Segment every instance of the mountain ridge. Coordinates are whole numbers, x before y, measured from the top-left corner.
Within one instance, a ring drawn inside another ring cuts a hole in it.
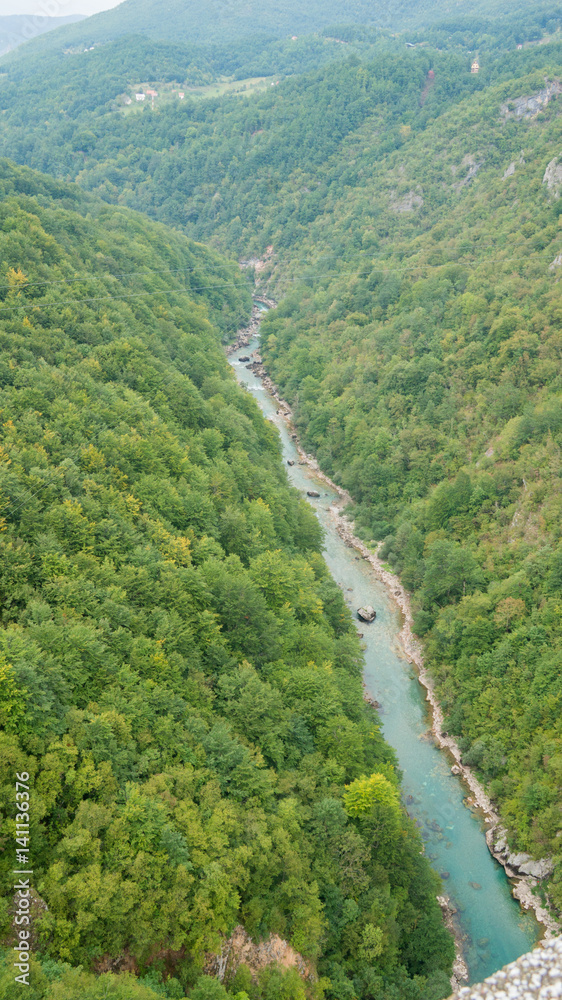
[[[40,39],[27,48],[29,52],[54,51],[112,41],[125,34],[143,34],[154,40],[175,41],[199,45],[226,44],[252,38],[273,39],[311,34],[336,25],[369,25],[393,31],[427,28],[443,20],[443,14],[428,0],[399,0],[398,4],[385,0],[351,0],[310,1],[305,7],[294,0],[287,0],[281,5],[265,0],[232,0],[227,5],[220,0],[125,0],[116,7],[89,17],[80,25],[63,27],[48,39]],[[457,1],[448,12],[453,21],[460,19],[498,18],[508,25],[518,15],[528,14],[528,5],[522,0],[508,6],[504,0],[472,0],[470,7]],[[560,17],[561,9],[541,3],[533,10],[532,33],[542,34],[538,25]],[[485,33],[486,27],[483,23],[480,33]]]

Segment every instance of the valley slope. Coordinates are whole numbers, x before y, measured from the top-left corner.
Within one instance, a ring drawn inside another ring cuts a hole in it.
[[[536,25],[528,12],[479,35],[478,24],[456,18],[407,44],[349,24],[337,36],[355,49],[329,64],[326,37],[302,45],[314,68],[252,97],[190,100],[125,111],[115,97],[142,78],[172,86],[184,69],[184,49],[155,44],[157,78],[149,73],[152,42],[126,41],[123,71],[115,41],[84,56],[94,87],[78,91],[79,62],[50,54],[33,70],[21,60],[6,64],[0,148],[17,161],[78,182],[89,194],[23,172],[37,199],[74,199],[74,210],[159,235],[156,269],[169,241],[214,276],[212,291],[201,271],[190,292],[210,297],[211,318],[227,340],[234,332],[248,297],[236,270],[209,252],[126,210],[134,208],[256,266],[260,286],[281,303],[263,322],[263,353],[272,377],[292,405],[299,434],[327,473],[352,493],[358,529],[401,577],[415,604],[415,621],[446,714],[447,726],[499,805],[514,850],[552,859],[547,891],[555,908],[562,909],[562,734],[560,726],[562,539],[560,532],[562,419],[560,374],[561,58],[558,11],[549,19],[537,9]],[[99,315],[88,319],[92,344],[60,348],[82,367],[93,355],[106,379],[143,396],[187,446],[195,480],[162,490],[161,476],[181,476],[175,468],[151,470],[129,463],[115,475],[136,476],[132,552],[144,551],[134,517],[156,517],[170,536],[155,558],[176,561],[175,534],[189,542],[189,602],[196,602],[189,640],[201,665],[193,703],[211,729],[216,710],[234,728],[235,756],[249,735],[235,711],[244,685],[275,713],[289,692],[289,716],[279,710],[279,744],[258,729],[252,742],[283,793],[256,790],[264,844],[274,843],[286,795],[295,800],[294,857],[307,892],[303,920],[337,1000],[351,991],[383,998],[438,995],[448,952],[437,927],[430,874],[422,870],[423,893],[407,903],[394,871],[396,839],[389,835],[384,884],[354,917],[353,932],[335,916],[341,912],[341,865],[356,865],[347,853],[325,863],[321,838],[344,835],[316,798],[341,819],[342,785],[374,768],[393,783],[391,756],[377,736],[369,757],[355,637],[318,558],[319,534],[282,480],[275,443],[251,404],[235,392],[209,332],[203,353],[167,357],[182,312],[168,310],[169,278],[156,285],[163,312],[142,312],[154,333],[148,346],[98,345]],[[252,934],[278,928],[301,949],[303,939],[281,888],[263,887],[242,834],[243,875],[231,878]],[[404,967],[401,916],[410,904],[431,915],[417,927],[438,945],[426,949],[431,968]],[[307,714],[304,675],[291,679],[300,644],[315,665],[314,706],[329,685],[330,723]],[[198,622],[200,599],[222,627],[210,664]],[[309,751],[334,761],[311,793],[299,770]],[[178,365],[203,398],[189,390],[184,409],[165,387]],[[225,64],[199,49],[191,76],[212,80]],[[199,726],[191,767],[219,759]],[[222,804],[245,778],[212,772]],[[243,46],[232,46],[230,72],[257,70]],[[289,634],[277,592],[288,556]],[[250,625],[240,646],[232,626],[248,613]],[[109,710],[97,693],[78,713]],[[88,554],[97,532],[78,520]],[[29,296],[15,269],[10,294]],[[143,269],[142,235],[129,270]],[[278,66],[292,72],[287,47],[280,47]],[[265,461],[267,492],[254,478]],[[77,494],[63,494],[59,503],[82,504]],[[69,732],[78,747],[82,716]],[[59,546],[65,530],[47,523]],[[150,641],[167,641],[152,623]],[[419,842],[406,826],[408,852]],[[314,752],[306,742],[314,718]],[[470,73],[477,47],[481,70]],[[244,813],[233,806],[233,830]],[[272,589],[257,584],[266,570]],[[129,292],[143,296],[138,277]],[[188,506],[196,484],[199,506]],[[115,258],[113,246],[95,252]],[[78,942],[71,960],[83,960]]]
[[[440,883],[421,852],[420,836],[401,807],[393,752],[383,741],[375,711],[362,700],[360,643],[344,602],[320,555],[322,534],[312,511],[286,481],[275,432],[249,395],[237,386],[220,345],[249,315],[249,287],[235,265],[136,213],[108,206],[70,186],[2,161],[0,165],[0,407],[3,429],[0,453],[0,723],[2,829],[11,846],[2,853],[2,941],[11,949],[15,774],[31,775],[31,846],[21,843],[20,865],[33,858],[33,938],[32,983],[38,997],[60,1000],[82,997],[256,998],[373,995],[422,999],[446,996],[453,947],[435,898]],[[310,975],[268,967],[256,980],[245,966],[228,985],[201,973],[239,922],[256,940],[278,933],[304,956]],[[12,998],[14,973],[9,949],[0,976],[0,997]]]

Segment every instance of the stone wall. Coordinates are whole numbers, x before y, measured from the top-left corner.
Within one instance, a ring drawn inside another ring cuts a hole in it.
[[[459,989],[450,1000],[556,1000],[562,997],[562,936],[544,943],[532,952],[522,956],[514,962],[495,973],[480,984]]]

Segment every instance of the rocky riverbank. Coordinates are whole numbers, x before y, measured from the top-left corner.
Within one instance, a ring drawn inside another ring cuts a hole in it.
[[[453,990],[458,990],[469,977],[469,971],[466,963],[463,957],[463,940],[462,933],[455,918],[457,913],[448,896],[442,895],[437,897],[438,902],[442,912],[445,925],[454,938],[455,944],[455,962],[454,960],[451,981],[451,986]]]
[[[492,855],[504,868],[508,877],[512,880],[512,893],[524,909],[533,909],[538,921],[545,927],[545,938],[551,938],[560,933],[559,925],[534,892],[538,884],[538,879],[550,874],[551,870],[548,860],[533,862],[529,855],[516,855],[509,852],[506,839],[507,833],[491,800],[471,769],[463,763],[460,748],[454,739],[444,729],[443,711],[435,693],[433,682],[425,665],[421,645],[413,633],[413,621],[410,598],[397,577],[383,566],[377,554],[370,551],[367,546],[353,534],[353,524],[341,513],[351,498],[334,484],[329,483],[340,495],[340,502],[332,508],[338,532],[343,539],[359,551],[370,563],[379,578],[387,587],[394,601],[402,611],[403,623],[398,637],[402,648],[408,659],[416,668],[419,680],[426,692],[426,699],[429,703],[431,712],[431,728],[436,744],[450,754],[454,761],[452,771],[461,778],[472,794],[467,801],[468,805],[479,810],[486,825],[486,842]]]
[[[408,661],[416,667],[419,680],[425,691],[431,714],[431,730],[436,744],[451,755],[453,762],[451,770],[460,777],[470,791],[467,804],[479,811],[486,826],[486,842],[491,853],[504,868],[512,883],[513,895],[524,909],[532,909],[545,930],[545,938],[549,939],[560,933],[560,926],[533,891],[538,885],[538,880],[550,873],[548,859],[536,863],[527,855],[512,855],[507,847],[506,832],[490,798],[470,768],[463,764],[461,752],[455,740],[445,731],[443,713],[435,692],[433,682],[425,666],[421,644],[414,634],[410,596],[405,590],[399,579],[383,565],[377,554],[367,547],[354,533],[354,525],[343,512],[352,502],[351,495],[336,484],[320,470],[318,462],[299,445],[292,421],[291,407],[283,400],[264,367],[259,352],[254,351],[247,366],[261,379],[264,386],[279,404],[277,413],[287,422],[297,446],[301,464],[306,464],[322,482],[338,494],[339,500],[331,506],[330,511],[337,532],[347,544],[361,554],[370,564],[378,577],[385,585],[402,614],[402,627],[398,636],[401,647]],[[239,346],[247,346],[255,332],[239,342]]]
[[[378,577],[386,586],[392,598],[402,612],[402,626],[398,638],[406,657],[416,668],[419,680],[426,692],[426,699],[430,705],[432,734],[437,745],[448,752],[454,760],[452,771],[461,778],[470,791],[468,805],[479,810],[486,825],[486,842],[492,855],[504,868],[512,883],[513,895],[524,909],[533,909],[538,920],[545,929],[545,939],[551,939],[560,933],[560,926],[533,891],[538,885],[538,880],[552,871],[547,860],[533,862],[529,855],[512,855],[506,847],[506,832],[491,800],[471,769],[463,763],[459,746],[444,728],[443,711],[435,693],[433,682],[424,663],[422,647],[413,630],[413,620],[410,598],[398,577],[384,567],[376,552],[372,552],[353,532],[353,524],[342,512],[351,502],[350,495],[335,484],[319,470],[317,461],[299,448],[299,454],[323,481],[339,494],[340,500],[330,508],[337,531],[345,542],[357,550],[370,563]],[[289,410],[287,404],[283,403],[284,410]]]
[[[253,338],[257,335],[262,311],[258,305],[254,303],[250,320],[247,326],[240,328],[237,332],[235,340],[225,348],[227,355],[234,353],[243,347],[248,345]]]

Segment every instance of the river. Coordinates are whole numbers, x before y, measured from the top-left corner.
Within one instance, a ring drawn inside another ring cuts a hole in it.
[[[371,604],[377,611],[376,621],[368,626],[358,622],[365,653],[364,679],[368,694],[378,702],[385,739],[395,749],[402,774],[405,806],[418,825],[433,867],[443,876],[443,891],[457,911],[455,918],[463,940],[463,957],[469,969],[469,983],[479,982],[536,945],[541,930],[532,911],[523,911],[511,894],[510,884],[502,867],[493,859],[486,845],[483,825],[478,815],[465,804],[466,790],[459,779],[451,773],[449,756],[434,745],[424,691],[396,639],[401,628],[400,613],[384,584],[378,579],[370,565],[347,546],[338,533],[330,507],[340,499],[307,465],[299,465],[299,452],[283,417],[277,413],[278,403],[263,386],[260,378],[238,359],[259,349],[259,332],[248,345],[233,352],[229,359],[239,382],[253,394],[265,416],[276,424],[281,438],[284,460],[296,463],[288,467],[289,481],[305,495],[307,490],[319,491],[319,499],[309,499],[325,531],[324,557],[352,612],[364,604]]]

